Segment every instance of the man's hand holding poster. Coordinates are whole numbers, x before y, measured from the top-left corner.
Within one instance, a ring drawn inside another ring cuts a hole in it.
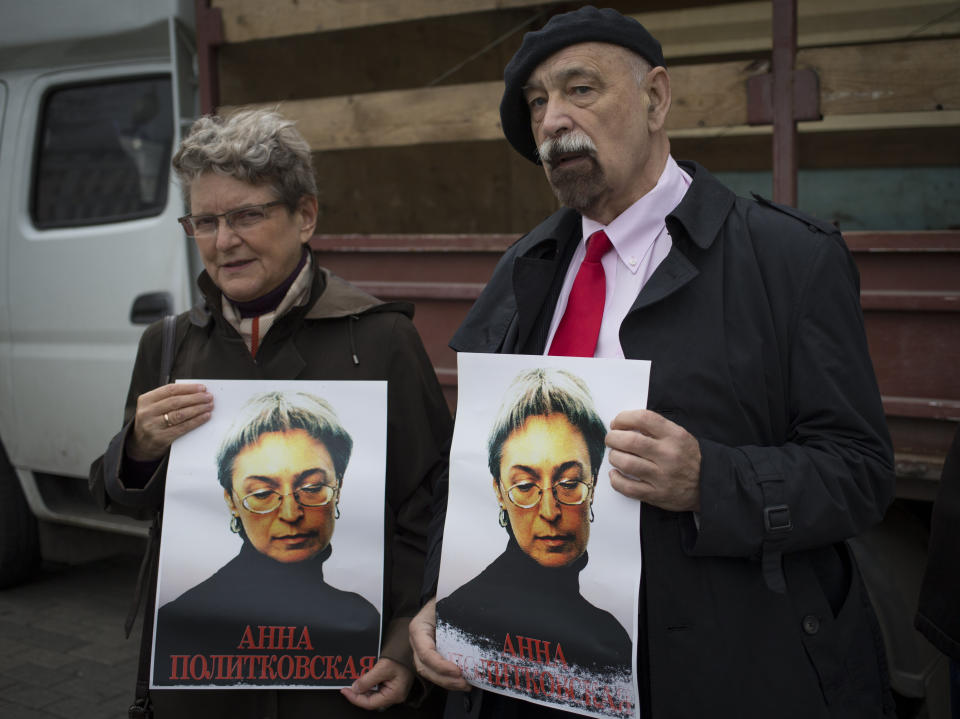
[[[385,382],[280,382],[204,380],[216,402],[211,421],[177,440],[171,448],[166,484],[157,591],[151,688],[275,687],[280,688],[335,688],[349,686],[376,663],[381,633],[384,493],[387,395]]]
[[[605,439],[611,420],[623,406],[646,407],[650,363],[642,361],[501,355],[460,354],[458,358],[458,407],[450,461],[450,486],[437,602],[437,645],[439,653],[459,666],[468,682],[484,689],[595,717],[635,717],[637,704],[635,653],[640,566],[639,503],[617,494],[609,484]]]

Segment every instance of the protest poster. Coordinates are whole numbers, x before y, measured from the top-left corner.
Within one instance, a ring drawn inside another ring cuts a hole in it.
[[[610,485],[604,438],[612,418],[622,410],[646,407],[649,361],[460,353],[458,357],[458,406],[451,453],[449,495],[437,597],[437,644],[440,654],[459,665],[467,681],[484,689],[544,705],[595,717],[636,717],[638,704],[635,660],[640,572],[639,503],[616,493]]]
[[[153,640],[150,688],[337,688],[347,686],[374,666],[379,650],[383,596],[383,532],[387,415],[387,384],[381,381],[284,381],[178,380],[203,383],[215,399],[211,420],[176,440],[171,447],[166,479]]]

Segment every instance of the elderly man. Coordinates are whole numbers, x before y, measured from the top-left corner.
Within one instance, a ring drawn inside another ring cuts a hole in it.
[[[648,409],[623,408],[607,436],[613,488],[642,503],[640,528],[643,558],[637,664],[642,716],[653,719],[702,717],[871,718],[893,714],[880,635],[859,574],[844,540],[881,519],[893,492],[892,452],[863,329],[856,269],[837,229],[790,208],[737,197],[696,163],[675,163],[664,127],[671,103],[671,85],[659,44],[640,24],[613,11],[589,7],[553,17],[540,31],[528,33],[507,68],[500,116],[507,140],[525,157],[541,164],[563,207],[506,251],[487,287],[450,343],[456,351],[553,354],[652,359]],[[410,629],[421,675],[449,689],[469,690],[457,667],[437,654],[432,631],[435,604],[428,601]],[[476,691],[451,695],[447,710],[491,716],[557,715],[561,713]]]

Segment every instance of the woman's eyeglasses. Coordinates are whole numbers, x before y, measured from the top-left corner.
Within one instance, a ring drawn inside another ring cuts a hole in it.
[[[294,491],[286,494],[282,494],[270,489],[262,489],[247,495],[241,499],[241,503],[247,510],[259,514],[266,514],[274,511],[280,507],[284,498],[292,495],[297,504],[304,508],[324,506],[332,500],[336,493],[336,487],[326,484],[318,483],[305,485]]]
[[[236,231],[252,228],[266,219],[268,208],[287,203],[281,200],[266,203],[235,208],[221,214],[195,215],[186,215],[178,219],[187,236],[191,238],[206,238],[216,236],[219,229],[219,223],[220,217],[224,219],[228,227]]]
[[[591,485],[581,480],[564,479],[552,484],[550,489],[555,500],[560,504],[573,506],[582,504],[586,501],[590,494]],[[543,495],[543,488],[531,481],[524,481],[511,486],[507,491],[507,495],[511,502],[517,506],[524,509],[532,508],[539,503]]]

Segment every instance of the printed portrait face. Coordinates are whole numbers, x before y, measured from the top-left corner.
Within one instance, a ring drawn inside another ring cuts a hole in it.
[[[336,505],[339,498],[339,485],[332,458],[325,445],[302,429],[263,434],[256,443],[248,445],[237,454],[233,462],[232,489],[223,492],[230,511],[239,516],[249,541],[258,551],[280,562],[297,562],[311,558],[328,546],[334,530]]]
[[[522,427],[512,432],[503,444],[500,468],[500,480],[493,481],[498,500],[507,513],[513,533],[521,549],[534,560],[545,567],[560,567],[568,565],[585,552],[589,538],[590,508],[593,498],[593,476],[587,445],[582,433],[561,413],[529,417]]]

